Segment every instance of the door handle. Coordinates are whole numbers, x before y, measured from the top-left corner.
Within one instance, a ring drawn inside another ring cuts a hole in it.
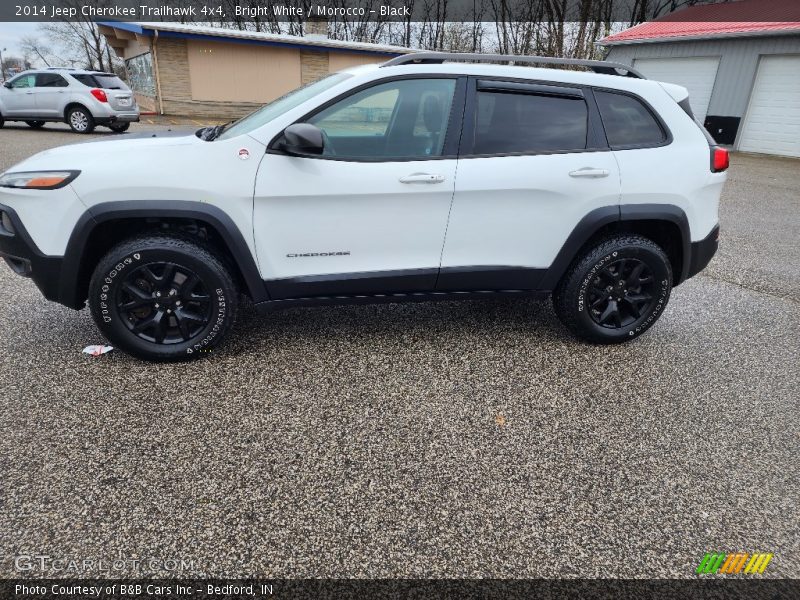
[[[595,178],[599,178],[606,177],[610,174],[608,170],[604,169],[598,169],[589,167],[585,167],[580,169],[569,172],[569,176],[574,177]]]
[[[399,178],[399,182],[406,184],[418,183],[431,184],[441,183],[445,181],[445,176],[437,174],[421,173],[414,173],[409,175]]]

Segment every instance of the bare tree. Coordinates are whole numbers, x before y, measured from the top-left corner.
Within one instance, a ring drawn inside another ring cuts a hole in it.
[[[88,69],[107,71],[113,70],[113,57],[105,38],[100,32],[97,24],[85,17],[81,17],[76,20],[67,20],[42,23],[39,30],[47,36],[48,41],[59,50],[59,60],[73,67],[81,66]],[[80,8],[84,3],[80,0],[61,0],[61,5],[75,8],[78,15],[82,14]],[[100,6],[108,6],[108,0],[100,0],[96,3]]]
[[[35,35],[24,36],[20,40],[19,47],[27,61],[31,62],[38,60],[48,67],[52,66],[53,61],[56,60],[50,46]]]

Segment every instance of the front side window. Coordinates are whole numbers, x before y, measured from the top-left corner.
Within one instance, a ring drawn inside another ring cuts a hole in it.
[[[561,152],[582,150],[587,148],[588,112],[585,101],[579,97],[558,96],[496,91],[478,91],[473,153],[478,155]]]
[[[610,92],[594,91],[609,144],[612,148],[650,146],[658,146],[665,142],[667,137],[661,126],[647,107],[640,101],[629,95]]]
[[[36,87],[67,87],[68,85],[67,81],[60,75],[52,73],[40,73],[36,75]]]
[[[405,79],[379,84],[353,94],[314,115],[307,121],[320,128],[325,134],[324,156],[348,159],[376,159],[381,160],[427,158],[442,155],[457,80],[452,79]]]
[[[30,88],[35,87],[35,74],[29,74],[27,75],[23,75],[11,81],[11,87],[16,88]]]

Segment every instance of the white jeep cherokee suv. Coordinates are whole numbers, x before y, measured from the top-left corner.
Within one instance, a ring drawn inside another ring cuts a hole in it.
[[[192,135],[115,140],[60,147],[35,155],[0,175],[0,253],[15,272],[32,277],[46,298],[79,310],[87,302],[100,329],[117,347],[146,360],[172,360],[195,357],[219,344],[234,322],[240,292],[262,309],[323,304],[552,294],[556,313],[573,333],[593,343],[614,343],[632,339],[650,328],[666,308],[672,288],[703,269],[717,250],[719,199],[729,158],[693,119],[685,88],[642,79],[632,68],[610,63],[546,58],[424,53],[401,57],[382,64],[353,68],[294,91],[229,126],[203,129]],[[499,61],[580,65],[596,72],[480,63]]]

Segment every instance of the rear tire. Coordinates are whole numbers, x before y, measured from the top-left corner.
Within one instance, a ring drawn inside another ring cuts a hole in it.
[[[34,129],[39,129],[43,127],[45,123],[45,121],[25,121],[26,124],[30,127]]]
[[[86,134],[92,133],[95,128],[95,122],[93,117],[87,109],[80,107],[75,107],[70,110],[67,115],[67,123],[75,133]]]
[[[109,125],[109,129],[116,133],[123,133],[129,129],[131,123],[124,123]]]
[[[576,260],[562,279],[553,295],[554,310],[562,323],[578,337],[593,343],[606,344],[620,343],[634,339],[652,326],[658,319],[667,305],[672,287],[672,272],[669,258],[659,246],[650,240],[636,235],[623,235],[607,239],[597,244]]]
[[[89,288],[89,305],[96,324],[114,346],[141,359],[160,362],[187,360],[206,355],[219,345],[234,323],[238,300],[238,290],[229,272],[220,260],[206,248],[184,238],[159,235],[148,235],[126,241],[113,248],[101,259],[92,276]]]

